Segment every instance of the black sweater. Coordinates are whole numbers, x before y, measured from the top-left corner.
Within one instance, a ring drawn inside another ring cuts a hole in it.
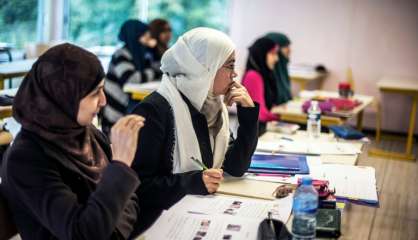
[[[139,184],[139,180],[134,171],[123,163],[112,162],[105,168],[101,180],[96,186],[74,171],[64,166],[57,161],[47,156],[40,145],[38,136],[26,130],[22,130],[5,156],[2,166],[2,180],[1,189],[7,199],[20,234],[23,239],[120,239],[127,238],[132,231],[135,223],[138,211],[137,204],[127,204],[130,199],[137,200],[135,191]],[[125,218],[120,217],[125,212]]]
[[[202,171],[193,171],[177,174],[172,174],[173,158],[173,151],[175,139],[174,132],[174,118],[171,106],[159,93],[154,92],[136,107],[133,112],[146,118],[145,126],[140,131],[139,145],[132,168],[137,172],[142,184],[138,189],[139,203],[141,209],[140,224],[141,229],[149,227],[162,211],[169,208],[187,194],[208,194],[202,179]],[[259,109],[257,103],[256,106],[251,108],[238,107],[238,115],[239,127],[236,139],[230,138],[230,142],[223,165],[224,171],[233,176],[241,176],[247,171],[253,153],[257,144],[258,113]],[[193,107],[184,95],[183,99],[186,103],[190,111],[193,126],[198,140],[203,162],[207,166],[213,166],[213,154],[211,148],[206,117]]]

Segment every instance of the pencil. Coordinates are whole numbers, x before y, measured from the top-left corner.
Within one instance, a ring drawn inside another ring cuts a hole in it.
[[[208,169],[202,162],[197,159],[193,157],[190,158],[201,167],[204,169],[202,170],[208,170]]]

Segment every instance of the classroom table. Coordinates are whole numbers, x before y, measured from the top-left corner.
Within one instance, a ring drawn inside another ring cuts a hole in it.
[[[323,82],[327,75],[326,73],[322,73],[315,70],[313,66],[300,64],[291,64],[288,68],[289,76],[292,83],[293,84],[298,84],[299,86],[299,91],[301,91],[305,90],[308,84],[316,82],[320,82],[319,83],[318,89],[322,89]]]
[[[37,59],[26,59],[24,60],[19,60],[11,62],[5,63],[0,64],[0,89],[4,89],[4,80],[9,79],[16,77],[22,77],[26,75],[30,70],[33,64]],[[99,59],[102,64],[102,65],[106,72],[110,61],[110,57],[99,57]]]
[[[409,121],[409,125],[406,143],[406,148],[404,153],[393,152],[389,151],[385,151],[378,148],[374,148],[369,150],[369,155],[379,156],[389,158],[395,158],[405,160],[416,160],[415,156],[412,153],[413,138],[416,121],[416,115],[418,100],[418,79],[397,77],[383,77],[377,84],[379,91],[383,93],[398,94],[412,97],[412,104],[410,112]],[[380,123],[381,119],[379,117],[378,122],[377,135],[380,139]]]
[[[132,100],[141,101],[152,92],[158,89],[159,85],[160,85],[161,81],[151,81],[153,82],[141,83],[128,83],[124,85],[123,90],[125,92],[130,94]]]
[[[306,124],[307,118],[307,114],[302,111],[302,106],[305,101],[310,99],[314,97],[319,97],[323,98],[327,97],[338,98],[338,92],[315,90],[317,91],[300,91],[300,97],[290,101],[286,103],[272,108],[272,112],[279,115],[282,121],[293,122],[301,124]],[[321,122],[322,126],[338,125],[342,125],[352,118],[357,117],[357,129],[361,130],[363,122],[363,113],[366,107],[372,104],[375,99],[371,96],[360,95],[356,94],[353,98],[361,101],[361,104],[350,111],[332,113],[332,115],[321,115]]]

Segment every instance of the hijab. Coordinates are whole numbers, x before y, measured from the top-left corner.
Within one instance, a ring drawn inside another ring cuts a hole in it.
[[[249,48],[249,54],[246,66],[246,72],[250,70],[254,70],[258,72],[262,76],[264,84],[264,95],[266,106],[270,109],[274,105],[278,104],[276,88],[276,83],[273,75],[273,71],[268,68],[266,61],[266,57],[269,51],[273,50],[277,45],[271,40],[267,38],[263,37],[256,40]]]
[[[99,183],[104,169],[111,158],[111,150],[107,139],[93,125],[85,126],[78,125],[77,118],[80,100],[97,87],[104,77],[104,72],[100,62],[95,55],[77,46],[67,43],[53,47],[40,56],[24,79],[14,100],[13,111],[13,117],[21,124],[22,128],[38,136],[36,139],[46,155],[57,161],[65,167],[79,174],[94,186]],[[115,234],[120,234],[127,239],[132,232],[137,218],[137,210],[136,195],[134,194],[126,203],[123,211],[117,220]]]
[[[118,37],[121,41],[125,43],[124,47],[129,50],[129,51],[132,56],[133,60],[136,70],[141,71],[145,68],[145,63],[146,47],[139,42],[139,38],[145,34],[149,30],[146,24],[138,20],[131,19],[124,22],[120,30]]]
[[[152,39],[153,38],[157,40],[157,44],[155,48],[154,49],[154,60],[156,61],[160,61],[162,56],[167,49],[168,49],[168,45],[167,44],[160,41],[160,34],[167,31],[171,31],[171,29],[169,25],[169,22],[163,19],[156,18],[158,19],[155,19],[149,23],[149,28]]]
[[[292,99],[291,90],[291,85],[288,72],[288,67],[289,59],[279,50],[279,61],[275,64],[274,74],[276,82],[277,88],[276,90],[278,98],[278,104],[286,103],[288,101]],[[291,42],[287,36],[281,33],[276,33],[272,32],[267,34],[266,37],[272,40],[281,47],[285,47],[289,46]]]
[[[41,56],[40,56],[24,79],[14,99],[13,110],[13,117],[21,124],[23,129],[30,131],[40,137],[41,145],[46,154],[60,162],[61,164],[78,172],[94,184],[98,184],[102,172],[108,161],[105,151],[109,152],[110,148],[105,144],[105,140],[93,125],[81,126],[77,121],[80,100],[99,85],[105,75],[100,62],[95,55],[81,48],[71,44],[65,43],[51,48]]]
[[[202,170],[199,166],[191,160],[191,157],[201,159],[201,154],[196,134],[191,126],[193,126],[189,110],[181,95],[182,94],[189,100],[192,106],[205,115],[208,122],[212,151],[213,151],[213,166],[207,166],[217,168],[222,166],[228,144],[229,136],[229,124],[228,113],[225,105],[221,100],[220,96],[215,96],[212,91],[215,77],[217,72],[222,66],[233,52],[235,47],[230,38],[225,34],[217,30],[199,27],[191,30],[182,35],[172,47],[165,52],[162,58],[162,64],[161,69],[164,74],[162,80],[160,87],[157,91],[168,101],[173,110],[175,126],[175,145],[173,155],[173,173],[180,173],[195,170]]]

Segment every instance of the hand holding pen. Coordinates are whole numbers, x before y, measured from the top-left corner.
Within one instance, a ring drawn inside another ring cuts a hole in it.
[[[206,188],[209,193],[213,193],[216,192],[219,187],[220,183],[223,179],[223,169],[207,168],[202,162],[197,159],[193,157],[190,158],[203,169],[202,178],[204,184]]]

